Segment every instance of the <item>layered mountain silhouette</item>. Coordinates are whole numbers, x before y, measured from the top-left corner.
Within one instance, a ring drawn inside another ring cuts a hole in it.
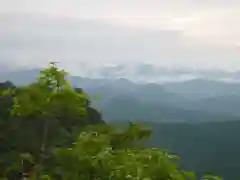
[[[194,80],[183,82],[175,83],[157,84],[153,83],[139,84],[123,78],[114,80],[102,79],[96,79],[84,78],[76,76],[69,76],[68,78],[74,87],[82,87],[92,98],[96,95],[100,96],[99,100],[92,99],[92,105],[101,111],[106,121],[125,120],[143,120],[161,122],[190,122],[194,123],[210,121],[218,121],[237,120],[240,118],[240,114],[238,108],[240,104],[240,84],[234,83],[228,83],[205,80]],[[35,80],[40,69],[34,69],[32,70],[24,70],[5,72],[0,74],[0,81],[10,81],[17,85],[23,85]]]

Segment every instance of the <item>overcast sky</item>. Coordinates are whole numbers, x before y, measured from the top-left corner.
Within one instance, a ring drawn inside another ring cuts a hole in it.
[[[83,19],[92,19],[96,21],[110,23],[116,25],[120,25],[126,28],[132,28],[136,31],[144,30],[150,32],[177,32],[176,37],[169,37],[166,41],[170,38],[173,43],[168,47],[164,47],[164,52],[171,54],[169,59],[164,55],[164,63],[160,63],[159,59],[163,59],[155,50],[149,57],[150,51],[143,52],[138,52],[138,56],[139,61],[155,63],[172,66],[177,65],[187,66],[188,65],[193,66],[216,67],[230,69],[240,69],[240,0],[0,0],[0,12],[6,13],[39,13],[47,15],[53,15],[59,17],[69,17]],[[124,57],[125,59],[129,60],[133,53],[137,53],[137,51],[129,52],[125,52],[119,51],[109,57],[103,54],[98,59],[108,59],[103,63],[112,63],[120,61],[119,54],[122,53],[130,54],[128,58]],[[153,34],[151,36],[152,43],[156,45],[152,49],[163,48],[158,43],[154,42]],[[128,43],[127,39],[124,43]],[[195,53],[198,57],[194,57]],[[1,46],[5,45],[2,42]],[[146,38],[149,36],[143,36]]]

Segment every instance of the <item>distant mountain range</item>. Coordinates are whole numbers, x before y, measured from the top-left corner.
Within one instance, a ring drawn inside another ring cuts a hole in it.
[[[158,83],[162,83],[172,81],[176,82],[189,80],[196,79],[204,79],[220,81],[229,82],[239,82],[240,76],[240,71],[235,71],[231,72],[218,69],[190,69],[185,68],[175,69],[170,69],[158,66],[156,64],[136,63],[138,64],[123,65],[125,64],[109,65],[104,65],[98,69],[95,69],[95,75],[102,78],[119,78],[123,76],[135,81],[141,81],[146,82],[153,81]]]
[[[82,88],[91,95],[100,94],[100,101],[92,101],[92,105],[98,108],[106,121],[118,127],[126,126],[129,120],[141,122],[153,130],[153,136],[145,143],[151,147],[163,147],[168,148],[170,152],[179,154],[185,160],[180,163],[184,169],[191,170],[195,170],[199,176],[207,171],[215,173],[229,179],[239,179],[238,173],[233,173],[239,169],[238,157],[239,151],[239,139],[240,115],[239,111],[240,103],[240,84],[236,83],[227,83],[200,79],[183,82],[159,84],[152,83],[138,84],[123,78],[114,80],[84,78],[76,76],[68,76],[73,86],[77,86]],[[22,85],[34,81],[39,71],[37,68],[32,70],[22,70],[7,72],[0,71],[0,81],[10,80],[17,85]],[[233,165],[229,170],[229,164]]]
[[[193,122],[193,123],[209,121],[215,121],[236,120],[240,119],[240,114],[239,110],[240,104],[240,84],[236,83],[226,83],[222,82],[199,79],[182,82],[161,84],[151,83],[139,84],[123,78],[114,80],[104,79],[96,79],[84,78],[76,76],[69,76],[72,86],[83,88],[86,92],[92,96],[97,95],[101,96],[99,101],[92,99],[92,105],[99,109],[103,113],[103,117],[107,120],[140,120],[159,121],[163,122],[167,121],[176,122]],[[21,85],[26,84],[35,80],[40,69],[34,69],[32,70],[24,70],[5,72],[0,72],[0,81],[4,81],[8,80],[17,85]]]

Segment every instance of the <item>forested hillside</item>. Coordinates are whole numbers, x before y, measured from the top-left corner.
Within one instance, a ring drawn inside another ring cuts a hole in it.
[[[176,153],[182,157],[182,167],[191,170],[195,171],[199,175],[206,173],[211,173],[221,175],[225,179],[229,180],[240,179],[240,175],[239,172],[240,166],[238,162],[240,158],[239,151],[240,153],[240,130],[240,121],[231,122],[220,122],[195,124],[181,124],[173,123],[175,124],[168,123],[158,124],[154,123],[149,124],[149,126],[153,131],[152,137],[148,143],[151,147],[162,146],[168,148],[172,153]]]
[[[90,98],[79,88],[73,89],[65,79],[66,75],[65,71],[58,69],[55,63],[51,63],[49,68],[41,70],[39,78],[35,81],[25,86],[14,86],[11,82],[0,83],[1,90],[0,103],[1,108],[0,125],[1,132],[0,141],[1,150],[0,153],[0,173],[1,179],[8,179],[12,180],[29,179],[37,180],[42,179],[73,180],[81,180],[107,179],[120,180],[127,179],[134,180],[138,179],[147,180],[153,179],[160,180],[180,180],[195,179],[195,174],[191,172],[187,172],[180,169],[178,163],[178,157],[167,152],[166,150],[153,148],[147,148],[137,141],[151,136],[151,132],[148,128],[130,123],[126,129],[122,130],[106,124],[102,119],[100,114],[94,109],[90,107]],[[205,180],[221,179],[211,175],[207,175],[202,178]]]
[[[147,121],[140,123],[152,130],[152,135],[149,140],[145,142],[145,145],[149,147],[154,147],[167,148],[171,153],[180,155],[182,158],[181,163],[181,167],[188,170],[195,171],[199,178],[201,175],[206,173],[211,174],[216,174],[220,175],[225,179],[240,179],[239,172],[240,167],[238,163],[240,147],[239,138],[240,121],[212,122],[200,123],[196,124],[184,123],[162,123],[146,122]],[[121,121],[116,122],[112,122],[111,124],[117,127],[127,127],[128,123]]]

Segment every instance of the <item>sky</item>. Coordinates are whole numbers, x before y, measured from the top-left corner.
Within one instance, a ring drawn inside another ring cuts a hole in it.
[[[113,28],[104,31],[105,33],[106,42],[102,41],[100,45],[96,39],[102,40],[104,36],[95,29],[90,29],[95,41],[90,38],[85,38],[81,45],[82,49],[88,49],[82,57],[86,59],[87,64],[92,64],[97,61],[100,65],[131,62],[138,63],[153,63],[161,66],[174,67],[213,68],[219,68],[231,70],[236,70],[240,68],[240,0],[100,0],[5,0],[0,0],[1,4],[0,9],[0,13],[5,13],[12,14],[21,13],[42,14],[45,18],[52,16],[59,18],[72,18],[80,23],[84,20],[90,22],[99,23],[105,28]],[[26,53],[33,50],[27,46],[21,53],[17,46],[13,46],[16,51],[15,56],[6,55],[6,50],[0,57],[20,63],[36,63],[30,58],[35,58],[30,52],[28,58]],[[68,66],[76,71],[78,67],[70,65],[66,62],[67,57],[73,63],[79,64],[76,51],[70,50],[64,54],[64,46],[62,46],[63,60]],[[42,51],[41,47],[36,47],[34,53],[44,58],[43,54],[51,54],[51,52]],[[5,39],[1,45],[3,47],[6,43],[11,49],[11,42],[9,45],[9,39]],[[68,43],[72,45],[77,43],[78,38],[72,36],[74,42]],[[11,39],[12,44],[17,45],[12,41],[17,41],[21,45],[19,38],[17,40]],[[66,25],[66,33],[69,33],[70,27]],[[78,32],[74,31],[78,37],[82,36]],[[45,57],[55,58],[53,54]],[[32,30],[29,28],[23,31],[28,32]],[[10,25],[14,26],[18,22],[14,22]],[[4,31],[5,25],[3,28],[2,32],[8,32],[8,30]],[[7,23],[3,19],[1,23]],[[148,42],[149,46],[143,45]],[[96,26],[90,26],[88,28],[93,28]],[[49,27],[54,25],[44,25]],[[48,27],[44,29],[48,32]],[[61,36],[65,31],[61,31]],[[70,41],[65,37],[65,41]],[[9,24],[8,28],[12,29]],[[40,34],[35,35],[33,38]]]

